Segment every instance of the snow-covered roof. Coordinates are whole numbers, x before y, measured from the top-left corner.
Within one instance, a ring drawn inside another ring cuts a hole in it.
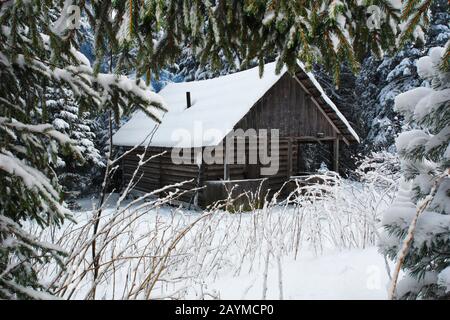
[[[127,146],[146,145],[150,142],[150,146],[169,147],[192,147],[217,146],[234,127],[248,112],[252,107],[287,71],[284,67],[279,75],[275,75],[275,63],[270,63],[265,65],[263,78],[259,77],[259,67],[207,80],[169,84],[159,92],[165,102],[168,109],[166,113],[158,111],[158,115],[161,120],[159,125],[141,111],[135,112],[129,121],[122,126],[113,137],[113,145]],[[336,116],[345,124],[354,136],[356,141],[360,140],[346,120],[329,98],[323,93],[327,101],[336,112]],[[191,107],[186,109],[186,91],[191,93]],[[322,92],[324,91],[317,82],[313,83]]]

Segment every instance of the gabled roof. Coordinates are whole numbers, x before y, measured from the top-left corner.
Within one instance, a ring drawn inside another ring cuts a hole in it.
[[[305,91],[310,94],[313,100],[323,112],[326,117],[333,123],[333,127],[349,142],[360,142],[360,138],[349,123],[345,116],[340,112],[338,108],[326,94],[322,87],[311,72],[306,72],[305,66],[299,61],[299,69],[295,76],[296,79]]]
[[[168,107],[168,112],[158,114],[162,120],[160,126],[141,111],[135,112],[129,121],[122,126],[113,137],[113,145],[127,146],[146,145],[151,141],[150,146],[169,147],[192,147],[215,146],[221,142],[225,137],[253,106],[286,72],[285,67],[280,74],[275,75],[275,63],[270,63],[265,65],[263,78],[259,78],[259,71],[258,67],[213,79],[198,81],[168,84],[164,89],[159,92]],[[335,125],[348,140],[359,142],[359,138],[343,115],[326,95],[321,87],[312,75],[305,72],[303,65],[298,64],[303,73],[298,80],[307,83],[307,87],[316,88],[312,96],[319,100]],[[191,92],[191,107],[186,110],[186,92]]]

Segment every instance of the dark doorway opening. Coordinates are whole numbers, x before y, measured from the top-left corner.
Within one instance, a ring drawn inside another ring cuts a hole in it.
[[[322,168],[326,168],[329,170],[333,170],[332,156],[333,156],[333,142],[298,142],[297,173],[298,175],[318,172]]]

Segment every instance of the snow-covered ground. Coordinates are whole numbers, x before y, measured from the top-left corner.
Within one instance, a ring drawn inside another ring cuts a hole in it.
[[[92,251],[93,229],[92,219],[95,214],[91,206],[99,201],[86,199],[79,202],[82,209],[74,215],[76,223],[67,223],[61,229],[47,234],[69,253],[65,270],[55,265],[42,271],[47,281],[59,289],[55,292],[61,297],[75,299],[242,299],[385,299],[388,276],[385,259],[377,251],[376,245],[380,215],[393,198],[386,189],[343,180],[337,184],[326,186],[316,186],[298,198],[298,202],[288,204],[268,203],[264,208],[238,214],[217,209],[198,211],[168,205],[165,200],[123,200],[118,194],[112,194],[104,206],[96,238],[96,252],[99,264],[98,275],[94,284]]]
[[[365,249],[356,249],[329,251],[318,256],[308,251],[301,253],[297,260],[291,258],[282,260],[283,299],[387,299],[387,293],[386,286],[389,280],[387,273],[383,256],[378,253],[376,247],[369,247]],[[208,285],[208,288],[213,289],[220,293],[220,299],[261,299],[263,288],[263,271],[247,274],[242,274],[236,277],[226,272],[216,281]],[[280,299],[280,293],[278,282],[279,277],[277,266],[272,266],[268,271],[267,299]]]

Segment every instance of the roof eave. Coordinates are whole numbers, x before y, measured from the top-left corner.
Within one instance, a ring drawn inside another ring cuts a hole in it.
[[[360,143],[360,139],[353,128],[343,114],[342,114],[334,103],[332,103],[331,99],[327,97],[325,92],[316,79],[317,84],[313,82],[313,81],[306,71],[303,65],[299,61],[298,65],[299,67],[297,72],[293,75],[292,75],[303,88],[309,94],[314,98],[321,107],[328,106],[334,113],[337,117],[337,119],[330,119],[334,124],[336,128],[345,138],[347,144],[354,143]],[[347,132],[342,132],[345,130],[337,128],[339,126],[344,126]],[[315,88],[317,92],[311,92]],[[331,104],[328,102],[325,100],[330,100]],[[301,77],[298,77],[300,73]]]

